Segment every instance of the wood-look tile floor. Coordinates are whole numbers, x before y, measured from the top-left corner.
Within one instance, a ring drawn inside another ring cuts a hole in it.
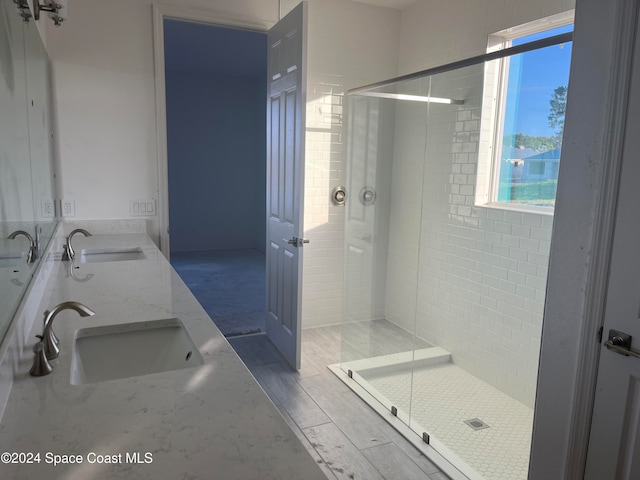
[[[446,480],[447,476],[327,369],[327,365],[339,362],[341,354],[341,326],[304,329],[302,339],[302,369],[297,372],[291,370],[264,335],[233,337],[228,340],[302,442],[330,479],[367,480]],[[388,339],[403,341],[402,335],[395,331],[392,325],[382,321],[378,326],[388,348],[394,349]],[[358,355],[358,345],[349,345],[349,355]],[[361,346],[363,356],[370,347],[368,343]]]
[[[302,369],[298,372],[292,371],[264,335],[229,336],[229,341],[303,443],[330,479],[443,480],[448,479],[439,469],[327,369],[327,365],[341,361],[341,342],[344,348],[342,354],[345,360],[361,359],[413,349],[413,337],[385,320],[346,325],[343,332],[340,326],[326,327],[304,330],[302,338]],[[172,254],[171,263],[222,332],[231,335],[264,329],[264,320],[254,313],[262,311],[264,303],[264,256],[252,250]]]

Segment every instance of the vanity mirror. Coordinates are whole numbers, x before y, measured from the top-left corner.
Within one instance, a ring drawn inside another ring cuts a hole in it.
[[[52,146],[50,73],[49,60],[33,20],[24,21],[14,0],[0,0],[0,341],[2,340],[40,260],[40,255],[51,239],[56,223],[53,210],[54,186],[54,174]]]

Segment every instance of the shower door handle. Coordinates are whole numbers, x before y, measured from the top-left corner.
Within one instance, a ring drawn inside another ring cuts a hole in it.
[[[309,244],[309,240],[303,238],[293,237],[290,239],[284,239],[287,243],[295,246],[296,247],[302,247],[304,243],[305,244]]]
[[[640,352],[635,351],[631,349],[631,341],[632,337],[629,335],[612,329],[609,333],[609,338],[604,344],[605,347],[617,353],[625,356],[629,356],[637,358],[640,358]]]

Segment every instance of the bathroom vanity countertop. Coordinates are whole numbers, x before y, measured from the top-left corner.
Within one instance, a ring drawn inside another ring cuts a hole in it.
[[[141,247],[147,259],[130,261],[71,265],[67,262],[56,261],[39,314],[27,342],[29,354],[22,359],[0,427],[0,451],[28,455],[16,458],[17,463],[0,463],[0,478],[13,480],[41,478],[62,479],[222,479],[326,479],[323,473],[208,316],[160,252],[145,234],[73,237],[73,249]],[[71,364],[74,335],[78,328],[179,317],[204,358],[203,366],[142,376],[80,385],[71,385]],[[44,311],[63,301],[80,301],[96,312],[95,316],[82,318],[74,311],[64,310],[55,317],[53,326],[60,341],[61,356],[52,361],[54,373],[41,377],[31,377],[28,372],[32,362],[31,347],[41,332]],[[57,239],[52,251],[61,252],[61,240]],[[39,463],[28,454],[40,454]],[[51,463],[56,459],[63,462],[78,461],[82,463]]]

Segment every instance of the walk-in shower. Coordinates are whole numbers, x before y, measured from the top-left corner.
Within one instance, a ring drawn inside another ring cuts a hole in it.
[[[333,369],[380,410],[410,429],[416,443],[426,445],[469,478],[517,480],[527,477],[552,221],[552,208],[512,196],[512,205],[500,204],[492,192],[497,182],[516,192],[526,185],[553,185],[555,191],[559,153],[532,152],[525,158],[519,150],[528,149],[507,138],[501,117],[514,114],[499,108],[505,65],[517,65],[528,52],[571,46],[569,33],[348,92],[349,147],[345,210],[345,274],[341,364]],[[522,103],[514,108],[533,108]],[[498,175],[496,165],[504,170]]]

